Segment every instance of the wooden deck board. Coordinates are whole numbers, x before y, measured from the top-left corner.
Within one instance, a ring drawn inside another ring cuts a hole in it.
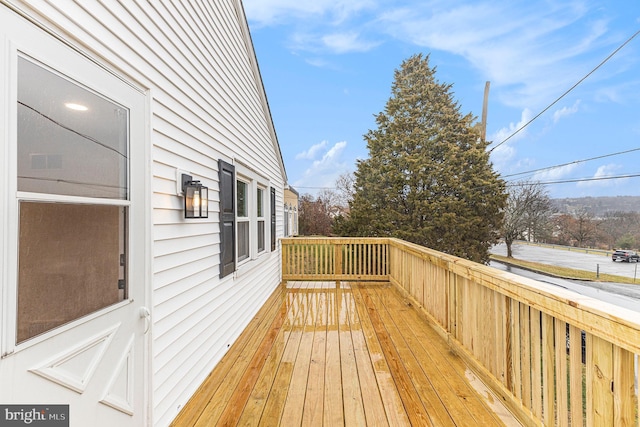
[[[399,394],[392,377],[389,366],[383,353],[374,328],[368,315],[362,295],[358,292],[354,292],[353,296],[355,303],[355,309],[359,314],[364,336],[380,394],[387,419],[388,425],[393,426],[403,426],[410,425],[409,419],[403,405]]]
[[[350,315],[347,309],[348,301],[347,296],[351,294],[344,291],[340,292],[340,299],[343,309],[341,312],[339,329],[340,343],[340,354],[342,374],[343,401],[345,421],[345,425],[365,425],[365,418],[362,391],[362,386],[359,379],[354,346],[351,334],[351,327],[349,319]]]
[[[380,426],[431,425],[504,425],[469,383],[463,361],[451,353],[447,344],[401,296],[388,284],[367,285],[305,282],[284,286],[276,292],[175,420],[172,426],[215,425],[313,425]]]
[[[287,335],[287,343],[279,365],[261,418],[260,419],[260,425],[269,427],[279,424],[281,419],[285,403],[288,395],[296,359],[298,354],[303,333],[300,324],[306,324],[309,311],[307,307],[294,300],[295,294],[289,294],[288,304],[296,308],[290,313],[295,313],[295,318],[291,319],[289,323],[290,330],[284,333]]]
[[[352,297],[347,300],[351,303],[346,305],[349,312],[350,331],[357,368],[362,398],[363,407],[367,425],[375,426],[382,425],[388,425],[387,417],[375,373],[373,369],[373,364],[358,311],[355,308],[355,301]]]
[[[375,291],[369,290],[365,292],[365,302],[386,356],[390,363],[392,375],[399,388],[400,394],[412,424],[421,426],[452,425],[445,410],[438,405],[437,398],[414,356],[406,344],[402,333],[387,312],[382,302],[378,300]]]
[[[295,360],[289,389],[283,410],[282,420],[286,420],[293,425],[301,425],[305,400],[309,367],[310,365],[313,340],[313,327],[316,321],[316,313],[312,304],[303,303],[304,298],[298,299],[306,308],[306,315],[303,322],[297,326],[302,332],[302,336],[297,355]],[[307,295],[303,293],[300,293],[301,298]]]
[[[263,411],[265,407],[278,371],[278,368],[281,364],[290,336],[286,331],[291,330],[292,320],[296,317],[299,306],[291,305],[284,310],[284,322],[275,339],[257,380],[239,420],[238,425],[244,425],[249,426],[254,424],[256,420],[261,419]]]
[[[284,322],[287,312],[287,308],[284,304],[278,312],[272,322],[267,333],[254,354],[247,368],[241,378],[222,414],[218,423],[224,426],[236,424],[246,407],[246,403],[254,387],[270,353],[272,352],[276,338],[279,334]]]
[[[340,360],[340,345],[339,332],[336,330],[331,330],[327,332],[326,358],[326,364],[324,390],[324,409],[323,424],[331,426],[340,425],[344,425],[344,413],[342,401],[343,392],[342,391],[342,382]]]
[[[312,299],[312,304],[316,313],[316,318],[315,327],[313,331],[313,336],[310,365],[309,363],[307,386],[306,388],[302,423],[303,426],[308,426],[321,425],[323,417],[324,388],[326,352],[326,338],[327,334],[326,325],[327,302],[324,297],[324,293],[313,294],[318,297]]]
[[[278,288],[269,298],[237,340],[198,389],[194,395],[181,411],[172,424],[178,426],[195,426],[199,419],[210,414],[216,419],[225,407],[215,404],[219,401],[225,401],[234,390],[227,387],[220,387],[223,383],[226,385],[237,381],[236,376],[241,375],[241,368],[247,364],[255,349],[249,347],[257,340],[262,340],[269,324],[276,312],[281,306],[283,294],[282,289]]]
[[[344,425],[345,414],[343,404],[342,371],[340,361],[340,332],[336,326],[342,314],[342,307],[340,303],[342,296],[341,289],[336,289],[336,297],[330,300],[328,308],[328,315],[331,320],[328,323],[327,331],[326,362],[324,390],[324,404],[323,425],[331,426],[336,425]]]
[[[433,329],[424,327],[421,316],[415,311],[411,309],[399,298],[387,298],[388,308],[395,316],[396,321],[408,327],[406,336],[409,346],[416,354],[419,359],[424,361],[423,368],[434,387],[435,391],[457,425],[490,425],[499,423],[494,414],[488,411],[480,397],[467,381],[464,363],[461,359],[452,353],[446,342],[443,341]]]

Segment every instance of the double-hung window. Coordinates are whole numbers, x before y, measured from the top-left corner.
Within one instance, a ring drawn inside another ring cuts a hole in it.
[[[267,234],[266,223],[270,214],[273,223],[273,199],[270,205],[267,194],[274,198],[273,188],[268,194],[268,180],[252,170],[240,164],[232,165],[221,160],[219,164],[220,169],[221,213],[222,234],[221,241],[221,278],[235,271],[236,267],[257,258],[266,251],[269,246],[274,251],[275,232],[275,225],[271,224],[271,232]]]
[[[266,244],[265,221],[266,212],[265,199],[266,180],[256,173],[241,166],[236,166],[237,175],[236,178],[236,219],[237,241],[237,259],[240,264],[246,260],[257,258],[260,254],[265,252]]]
[[[261,253],[265,251],[265,218],[264,195],[265,191],[263,187],[258,187],[256,192],[257,200],[256,198],[257,214],[257,252]]]
[[[239,263],[250,257],[250,224],[249,201],[250,183],[239,178],[236,182],[236,187],[237,197],[236,195],[237,205],[236,211],[237,219],[237,259]]]

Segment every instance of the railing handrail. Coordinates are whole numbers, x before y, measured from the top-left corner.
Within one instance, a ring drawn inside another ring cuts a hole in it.
[[[588,331],[632,352],[640,353],[640,312],[635,311],[587,296],[582,295],[574,291],[497,269],[397,239],[390,238],[388,243],[399,248],[404,248],[423,257],[432,257],[447,263],[448,269],[458,275],[475,280],[482,285],[523,303],[531,305],[543,312]],[[602,324],[602,320],[616,324],[615,328],[599,328]]]
[[[342,280],[389,281],[388,266],[388,240],[384,238],[357,238],[298,237],[281,239],[283,251],[282,252],[283,280]]]
[[[360,240],[366,241],[372,243],[388,244],[391,239],[386,237],[361,237],[357,238],[349,237],[343,237],[308,236],[304,237],[286,237],[280,239],[283,244],[291,243],[302,244],[311,244],[321,242],[331,244],[345,244]]]

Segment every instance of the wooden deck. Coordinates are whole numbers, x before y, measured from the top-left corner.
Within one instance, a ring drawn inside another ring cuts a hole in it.
[[[429,326],[393,286],[386,284],[364,284],[325,282],[290,282],[276,291],[174,421],[173,426],[282,425],[368,426],[404,425],[425,426],[520,425],[483,386],[461,359],[453,354],[445,341]]]

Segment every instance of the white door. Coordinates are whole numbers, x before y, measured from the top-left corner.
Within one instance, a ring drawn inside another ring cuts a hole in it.
[[[147,378],[149,313],[146,307],[146,271],[148,263],[145,187],[146,105],[145,94],[0,5],[0,104],[0,116],[2,227],[0,231],[1,303],[0,405],[69,405],[70,426],[140,426],[149,423]]]

